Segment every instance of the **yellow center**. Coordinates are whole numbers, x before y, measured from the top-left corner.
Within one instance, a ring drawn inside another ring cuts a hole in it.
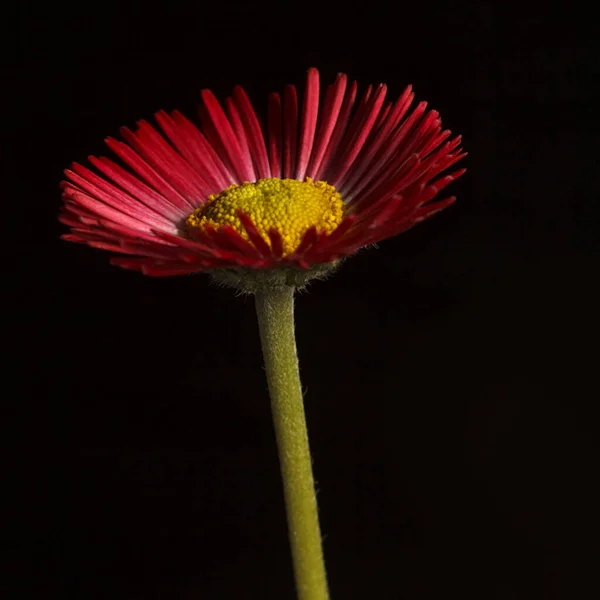
[[[308,177],[305,181],[269,178],[252,183],[235,184],[217,194],[209,196],[207,203],[193,212],[188,218],[186,222],[189,227],[198,227],[230,225],[248,240],[248,236],[237,215],[239,209],[250,217],[264,240],[270,245],[268,231],[274,228],[280,232],[283,243],[283,256],[291,254],[299,245],[306,231],[314,225],[318,231],[330,233],[336,229],[343,219],[343,201],[334,187],[322,181],[314,182]]]

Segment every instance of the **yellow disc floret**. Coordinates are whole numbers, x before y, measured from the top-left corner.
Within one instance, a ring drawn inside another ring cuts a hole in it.
[[[270,245],[268,231],[274,228],[280,232],[283,243],[283,256],[291,254],[299,245],[306,231],[314,225],[318,231],[332,233],[342,221],[344,204],[339,194],[334,187],[322,181],[314,182],[309,178],[304,181],[271,178],[260,180],[254,183],[234,184],[220,193],[209,196],[207,203],[193,212],[188,218],[186,222],[189,227],[216,227],[230,225],[248,240],[247,234],[237,215],[239,209],[250,217],[264,240]]]

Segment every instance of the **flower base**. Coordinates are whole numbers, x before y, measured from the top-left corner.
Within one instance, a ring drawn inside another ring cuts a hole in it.
[[[293,267],[281,267],[260,269],[239,267],[235,268],[226,268],[211,270],[210,273],[212,277],[218,284],[233,288],[243,293],[253,294],[261,290],[266,290],[284,287],[291,287],[302,291],[312,280],[323,280],[334,274],[341,264],[343,260],[337,260],[333,262],[312,265],[309,269],[301,269]]]

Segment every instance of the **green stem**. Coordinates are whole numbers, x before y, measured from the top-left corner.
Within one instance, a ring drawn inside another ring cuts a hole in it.
[[[296,348],[294,328],[294,287],[284,286],[258,291],[255,295],[256,307],[269,390],[283,483],[291,550],[298,596],[299,600],[327,600],[328,594],[317,507]]]

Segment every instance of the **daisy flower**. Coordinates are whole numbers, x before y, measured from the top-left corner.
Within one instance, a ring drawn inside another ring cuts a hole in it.
[[[228,273],[279,268],[287,272],[318,271],[363,247],[403,232],[451,204],[455,198],[435,200],[437,194],[466,170],[447,171],[465,155],[460,148],[460,137],[442,129],[440,115],[422,102],[413,107],[414,95],[409,85],[395,102],[387,100],[387,85],[370,86],[359,96],[357,83],[340,73],[321,98],[318,70],[309,69],[301,102],[293,84],[269,96],[265,127],[242,87],[237,86],[222,105],[208,89],[201,92],[200,128],[177,111],[155,113],[157,127],[141,120],[134,131],[121,128],[122,142],[108,137],[106,144],[129,169],[106,157],[88,157],[95,170],[76,163],[65,171],[68,180],[62,183],[64,205],[59,219],[72,230],[61,238],[116,253],[111,263],[152,276],[167,276],[208,270]]]
[[[442,128],[439,115],[422,102],[413,107],[414,95],[409,85],[396,101],[387,101],[387,85],[369,86],[359,97],[357,83],[340,73],[321,98],[318,70],[310,68],[301,101],[293,84],[269,96],[265,127],[241,86],[222,105],[209,90],[203,90],[199,128],[179,112],[155,114],[157,127],[141,120],[134,131],[123,127],[121,141],[110,138],[105,141],[121,162],[89,156],[92,168],[75,163],[66,171],[60,220],[72,230],[62,238],[112,252],[112,264],[153,276],[167,276],[207,270],[217,280],[254,295],[281,469],[297,593],[300,600],[327,600],[328,592],[294,332],[294,290],[316,277],[321,277],[358,249],[403,232],[451,204],[455,198],[435,199],[439,192],[465,171],[450,168],[463,157],[459,137]]]

